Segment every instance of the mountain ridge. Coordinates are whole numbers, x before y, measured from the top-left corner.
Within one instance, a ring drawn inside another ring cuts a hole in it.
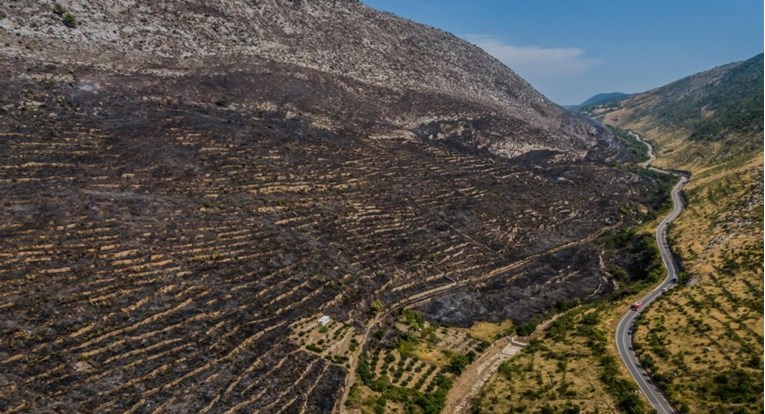
[[[619,102],[619,106],[593,115],[606,123],[638,130],[648,135],[672,134],[677,136],[674,146],[686,139],[700,143],[675,167],[686,168],[696,157],[703,164],[725,161],[745,153],[755,151],[762,146],[756,136],[762,136],[763,113],[762,104],[763,92],[751,86],[763,81],[763,54],[759,54],[747,60],[723,65],[690,76],[640,94],[634,95]]]
[[[461,101],[469,101],[493,108],[504,116],[532,123],[546,131],[547,149],[561,148],[581,156],[595,144],[595,129],[570,115],[535,91],[528,83],[498,61],[475,46],[443,31],[373,10],[355,1],[303,1],[277,0],[263,2],[254,7],[240,6],[237,1],[223,0],[196,3],[172,2],[141,4],[123,0],[110,0],[96,3],[72,2],[70,8],[79,23],[74,29],[64,26],[48,4],[32,2],[25,7],[9,5],[8,17],[0,21],[0,28],[22,36],[7,42],[22,43],[21,53],[51,62],[72,60],[80,63],[107,64],[128,70],[175,67],[180,71],[229,63],[239,65],[267,60],[292,64],[385,87],[401,93],[409,89],[450,95]],[[525,151],[521,148],[503,148],[497,144],[495,152],[506,156]],[[319,35],[326,32],[337,34],[328,39]]]

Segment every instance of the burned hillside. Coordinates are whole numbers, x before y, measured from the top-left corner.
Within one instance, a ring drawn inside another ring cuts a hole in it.
[[[0,67],[0,306],[0,405],[19,412],[68,411],[193,412],[328,412],[336,407],[350,364],[324,358],[290,341],[290,325],[324,313],[363,332],[375,306],[391,307],[436,288],[463,288],[488,286],[487,298],[523,284],[526,293],[515,305],[532,313],[563,297],[585,299],[600,292],[606,274],[597,270],[598,255],[589,243],[593,236],[622,222],[621,208],[653,182],[618,166],[627,153],[607,130],[562,112],[522,82],[512,86],[518,96],[532,96],[537,103],[508,99],[496,105],[450,90],[380,85],[363,78],[266,56],[213,65],[212,59],[188,65],[157,59],[142,65],[113,51],[98,65],[78,46],[67,55],[53,48],[27,49],[42,39],[22,23],[33,2],[15,2],[0,30],[7,44]],[[544,259],[552,254],[559,273],[540,268],[522,278],[512,277],[519,264]],[[361,21],[377,13],[355,3],[343,7]],[[74,2],[73,11],[97,7],[94,2]],[[432,35],[433,29],[412,25],[409,30]],[[514,79],[514,74],[497,63],[501,76]],[[51,45],[65,41],[54,29]],[[540,294],[551,285],[562,286],[549,295]],[[107,43],[93,45],[92,54],[108,47]],[[495,317],[481,311],[468,318]],[[513,319],[527,314],[499,312]]]

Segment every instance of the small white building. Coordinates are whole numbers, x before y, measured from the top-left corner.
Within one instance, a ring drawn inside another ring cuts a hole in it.
[[[324,326],[328,324],[331,320],[330,316],[324,315],[318,319],[318,322],[320,326]]]

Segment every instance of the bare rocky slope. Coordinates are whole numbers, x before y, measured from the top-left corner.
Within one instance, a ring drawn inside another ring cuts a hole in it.
[[[327,314],[363,333],[376,306],[393,306],[412,296],[459,281],[480,280],[493,308],[453,318],[445,306],[428,311],[431,317],[462,324],[495,313],[521,321],[561,300],[592,298],[609,289],[611,281],[589,239],[606,227],[619,223],[628,201],[656,183],[615,165],[628,154],[611,133],[552,104],[506,67],[478,49],[446,33],[347,1],[215,1],[200,2],[16,1],[0,4],[0,273],[0,406],[11,412],[329,412],[336,407],[353,354],[330,356],[307,349],[290,335],[296,323]],[[530,257],[527,270],[510,265]]]
[[[410,94],[426,92],[446,96],[481,108],[442,108],[431,106],[415,112],[407,108],[388,114],[400,126],[411,127],[428,123],[433,118],[455,121],[442,135],[453,133],[471,135],[476,145],[507,157],[537,149],[550,149],[583,156],[595,143],[596,130],[546,99],[513,72],[478,48],[445,32],[379,12],[353,1],[305,1],[277,0],[250,3],[242,0],[140,2],[120,0],[102,1],[70,1],[61,3],[77,18],[77,28],[71,29],[61,23],[61,16],[52,12],[54,3],[45,1],[10,2],[5,6],[7,18],[0,20],[7,55],[77,65],[90,65],[122,71],[146,71],[174,77],[192,70],[215,71],[223,65],[261,64],[275,62],[294,66],[293,72],[308,69],[385,88],[387,94],[395,93],[405,106]],[[500,137],[480,131],[486,128],[459,121],[488,113],[516,123],[503,126]],[[341,84],[349,93],[354,86]]]

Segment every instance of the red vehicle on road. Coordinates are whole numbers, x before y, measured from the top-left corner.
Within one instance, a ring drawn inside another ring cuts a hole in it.
[[[635,302],[631,307],[632,310],[637,311],[641,309],[643,305],[639,302]]]

